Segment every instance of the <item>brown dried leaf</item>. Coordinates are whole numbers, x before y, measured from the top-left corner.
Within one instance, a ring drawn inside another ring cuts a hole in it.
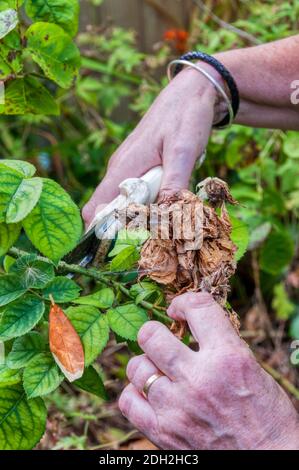
[[[80,337],[67,317],[59,306],[52,302],[49,318],[49,339],[50,349],[57,364],[70,382],[79,379],[84,374],[84,352]]]

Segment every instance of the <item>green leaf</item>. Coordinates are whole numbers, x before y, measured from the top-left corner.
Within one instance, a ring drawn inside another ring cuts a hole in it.
[[[115,296],[113,290],[109,288],[104,288],[90,295],[84,296],[77,299],[73,301],[73,303],[83,305],[89,305],[102,309],[106,309],[110,308],[113,304]]]
[[[298,133],[294,131],[288,131],[284,139],[283,148],[284,153],[290,158],[294,159],[298,159],[299,157],[299,140]]]
[[[76,45],[72,41],[69,35],[60,27],[54,24],[48,23],[38,22],[29,27],[26,33],[27,41],[27,47],[33,60],[40,66],[47,77],[55,82],[64,89],[70,88],[78,72],[81,63],[80,52]]]
[[[111,271],[115,271],[115,272],[128,270],[136,264],[140,257],[139,253],[135,246],[129,246],[125,248],[119,253],[119,254],[115,256],[111,262],[110,267]]]
[[[53,265],[49,263],[44,261],[38,260],[36,254],[27,254],[29,255],[24,255],[17,259],[8,272],[18,275],[21,280],[22,278],[22,285],[26,288],[34,288],[39,289],[45,287],[48,283],[54,279],[55,274]]]
[[[21,224],[8,225],[4,223],[0,224],[0,256],[4,256],[7,252],[19,237],[21,230]]]
[[[119,254],[124,250],[129,247],[139,247],[143,245],[145,241],[149,238],[150,233],[146,230],[138,229],[140,230],[133,230],[123,229],[119,231],[115,244],[114,248],[109,252],[109,257],[113,257]]]
[[[0,306],[6,305],[22,296],[27,290],[23,285],[21,281],[18,276],[10,274],[6,275],[0,277]]]
[[[85,365],[88,366],[93,362],[102,351],[108,342],[109,336],[109,327],[106,316],[100,313],[95,307],[89,306],[81,306],[79,307],[70,307],[65,312],[81,339],[83,344],[85,356]]]
[[[43,0],[26,0],[25,8],[27,16],[34,21],[44,21],[50,23],[54,23],[60,26],[68,33],[72,36],[76,34],[78,29],[79,9],[79,4],[78,0],[47,0],[46,2]]]
[[[44,403],[42,399],[35,399],[27,401],[24,391],[20,383],[16,385],[2,388],[0,394],[0,450],[28,450],[33,448],[39,441],[44,433],[45,429],[47,412]]]
[[[295,339],[299,340],[299,314],[297,314],[292,320],[290,326],[290,336],[294,339]]]
[[[231,239],[233,242],[237,247],[237,251],[235,254],[235,261],[239,261],[245,253],[246,252],[249,241],[249,234],[247,225],[242,221],[230,215],[230,219],[232,226]]]
[[[51,294],[56,303],[63,303],[72,301],[77,298],[80,292],[81,288],[72,280],[62,276],[58,276],[46,286],[43,290],[43,296],[48,299]]]
[[[90,366],[85,370],[84,374],[80,379],[73,382],[73,386],[74,385],[83,390],[99,397],[105,400],[108,400],[107,394],[102,379],[98,373],[94,368],[95,367]]]
[[[3,311],[0,323],[0,340],[4,341],[23,335],[31,330],[36,325],[43,315],[45,307],[44,303],[38,298],[32,295],[27,295],[7,306]]]
[[[8,255],[6,255],[3,261],[3,267],[6,273],[8,273],[11,266],[15,263],[16,259]]]
[[[43,179],[43,189],[37,205],[29,215],[23,222],[24,229],[28,237],[33,244],[39,251],[52,260],[56,262],[75,247],[80,238],[82,231],[82,222],[79,210],[68,194],[54,181],[47,179]]]
[[[46,350],[46,346],[45,342],[43,338],[39,333],[35,332],[31,332],[26,335],[16,339],[10,352],[7,357],[7,365],[12,369],[19,369],[26,366],[29,362],[32,359],[40,353]]]
[[[280,231],[271,233],[267,239],[261,250],[260,261],[260,268],[264,271],[271,274],[275,275],[280,274],[283,270],[291,261],[293,257],[294,253],[294,246],[293,241],[288,232],[284,231]]]
[[[18,23],[18,15],[16,11],[12,9],[9,9],[4,11],[0,12],[0,40],[4,37],[16,27]]]
[[[50,393],[56,389],[64,379],[63,375],[60,372],[58,367],[51,354],[52,353],[41,353],[33,358],[25,369],[23,376],[23,383],[26,394],[28,398],[33,398],[46,395]]]
[[[33,176],[36,172],[36,170],[34,166],[30,163],[25,161],[19,160],[3,159],[5,160],[0,160],[0,165],[15,170],[20,173],[29,178]]]
[[[17,171],[2,164],[2,160],[0,163],[0,223],[5,222],[7,208],[8,208],[10,201],[12,197],[17,190],[23,179],[22,174]]]
[[[27,76],[23,78],[18,78],[9,82],[5,89],[5,103],[0,106],[0,114],[11,115],[22,115],[26,114],[43,115],[59,115],[59,107],[51,94],[37,79],[31,76]]]
[[[266,239],[271,231],[272,225],[270,222],[265,222],[260,225],[251,231],[250,235],[250,239],[248,249],[251,250],[258,248]]]
[[[274,294],[272,302],[272,307],[274,310],[278,319],[285,320],[289,319],[295,309],[295,305],[291,302],[286,291],[285,287],[283,283],[280,283],[274,286]]]
[[[157,284],[147,281],[142,281],[135,284],[130,288],[130,293],[134,296],[136,305],[138,305],[141,301],[149,299],[153,299],[153,302],[158,302],[163,299],[163,294],[161,290],[159,288]]]
[[[10,8],[16,10],[21,7],[24,2],[24,0],[1,0],[0,3],[0,11],[2,11],[4,9],[8,9]]]
[[[107,313],[109,324],[112,330],[119,335],[127,339],[134,341],[136,341],[138,332],[141,327],[148,319],[146,311],[140,307],[132,303],[127,303],[129,304],[122,305],[113,309],[110,309]]]
[[[1,394],[1,388],[4,387],[14,385],[22,381],[22,377],[19,371],[10,369],[6,364],[2,364],[4,365],[0,365],[0,396]]]
[[[37,203],[40,197],[42,190],[42,179],[34,177],[35,178],[31,178],[23,180],[19,187],[11,199],[6,213],[6,222],[9,224],[14,224],[19,222],[25,218],[33,209]]]

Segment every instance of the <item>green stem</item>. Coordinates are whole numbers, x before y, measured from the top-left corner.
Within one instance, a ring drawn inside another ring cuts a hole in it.
[[[103,283],[104,284],[110,287],[113,287],[119,290],[130,299],[134,300],[134,298],[128,289],[121,283],[117,281],[109,279],[105,276],[99,271],[94,268],[86,268],[73,264],[69,264],[61,260],[56,266],[58,271],[61,271],[67,273],[72,273],[82,275]],[[173,322],[168,316],[157,309],[152,303],[145,301],[141,301],[140,305],[144,308],[151,311],[157,318],[170,324]],[[9,255],[15,258],[30,254],[28,252],[12,247],[8,252]],[[37,256],[38,260],[46,262],[51,262],[48,258],[41,256]]]

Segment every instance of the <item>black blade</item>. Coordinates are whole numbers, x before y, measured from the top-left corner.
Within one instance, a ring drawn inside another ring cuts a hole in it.
[[[85,265],[90,263],[94,258],[101,242],[101,240],[96,237],[95,232],[95,227],[94,227],[88,231],[79,242],[77,246],[68,254],[64,257],[63,261],[69,264],[80,264],[86,259]]]

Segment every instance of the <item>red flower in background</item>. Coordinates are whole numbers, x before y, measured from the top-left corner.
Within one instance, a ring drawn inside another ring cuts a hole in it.
[[[167,30],[164,34],[164,40],[171,43],[175,50],[180,53],[184,53],[187,49],[187,42],[189,37],[189,33],[185,30],[177,29],[169,29],[171,30]]]

